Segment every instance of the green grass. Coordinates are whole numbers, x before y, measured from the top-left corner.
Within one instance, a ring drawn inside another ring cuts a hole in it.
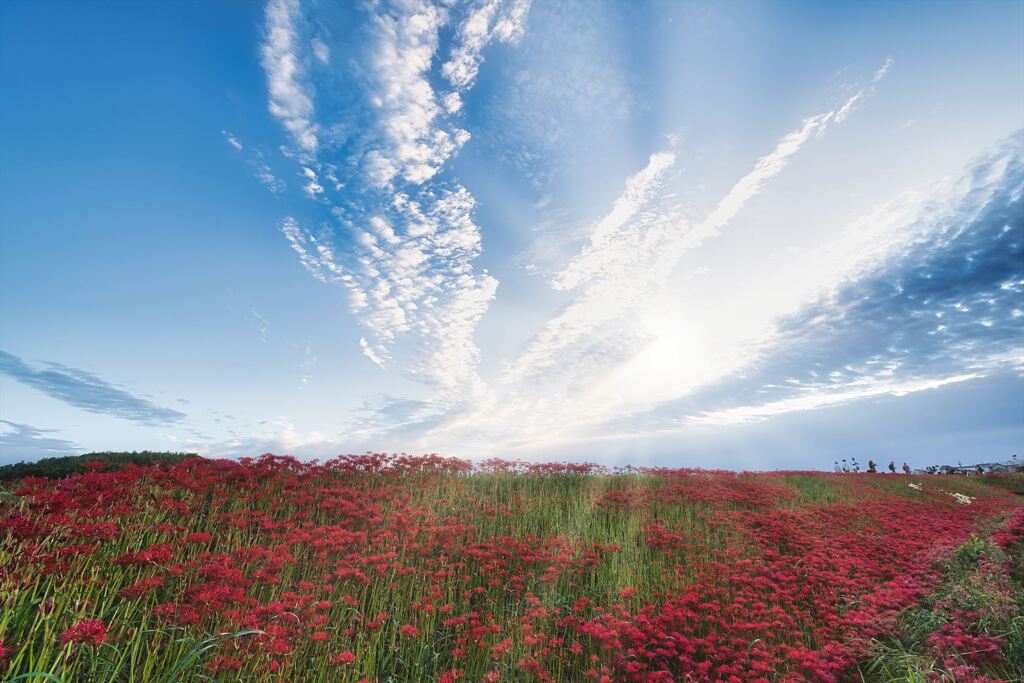
[[[972,664],[968,657],[971,653],[962,652],[942,657],[929,646],[928,637],[944,626],[956,621],[958,612],[971,612],[970,630],[1004,639],[1001,662],[980,664],[976,667],[985,675],[997,680],[1024,681],[1024,544],[1017,544],[1005,552],[982,535],[975,535],[948,557],[937,563],[943,577],[937,590],[918,607],[903,613],[898,636],[876,641],[874,655],[861,669],[861,680],[867,682],[930,683],[956,683],[965,677],[956,675],[958,668]]]

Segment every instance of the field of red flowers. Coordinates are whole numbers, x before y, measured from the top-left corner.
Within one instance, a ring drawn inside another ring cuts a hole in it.
[[[905,664],[907,680],[990,681],[1024,676],[1024,624],[1020,593],[1024,509],[1018,497],[979,478],[866,474],[776,473],[761,474],[634,468],[607,471],[592,465],[531,465],[494,460],[476,465],[439,457],[365,455],[312,464],[273,455],[239,462],[200,459],[104,472],[101,466],[65,479],[25,478],[0,495],[0,670],[9,680],[58,681],[488,681],[814,681],[891,680]],[[901,636],[913,614],[926,629],[914,643]]]

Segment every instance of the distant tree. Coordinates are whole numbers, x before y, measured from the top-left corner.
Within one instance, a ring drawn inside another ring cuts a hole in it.
[[[101,463],[105,469],[117,469],[126,465],[147,465],[157,463],[175,463],[199,457],[196,453],[134,451],[132,452],[96,452],[73,456],[46,458],[33,462],[20,462],[15,464],[0,466],[0,481],[9,481],[31,476],[40,476],[48,478],[61,478],[86,471],[88,464],[96,462]]]

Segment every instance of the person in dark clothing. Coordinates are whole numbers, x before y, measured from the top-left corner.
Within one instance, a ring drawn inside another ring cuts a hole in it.
[[[876,464],[872,459],[869,459],[868,468],[868,473],[877,473]]]
[[[889,465],[888,466],[889,471],[894,474],[896,473],[896,465],[895,467],[894,461],[890,461]]]

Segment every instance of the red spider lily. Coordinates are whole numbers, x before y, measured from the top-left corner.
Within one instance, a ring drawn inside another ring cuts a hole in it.
[[[402,636],[406,636],[414,638],[420,636],[420,630],[416,627],[410,624],[406,624],[399,627],[399,632]]]
[[[199,666],[233,680],[302,680],[304,667],[351,666],[359,659],[380,680],[583,680],[649,683],[676,681],[847,681],[877,639],[894,633],[902,613],[932,591],[940,577],[936,563],[994,518],[1011,515],[991,536],[996,545],[1012,549],[1024,536],[1024,512],[1012,496],[971,490],[972,504],[960,505],[943,491],[909,489],[897,478],[625,468],[613,472],[591,465],[488,461],[474,468],[452,458],[366,455],[313,463],[271,456],[233,461],[196,460],[166,467],[87,472],[61,481],[24,480],[16,487],[25,505],[0,507],[1,580],[21,595],[47,595],[44,601],[20,605],[26,627],[8,625],[5,641],[40,651],[47,628],[37,626],[70,608],[134,615],[131,623],[110,622],[123,642],[162,630],[193,642],[242,631],[258,633],[220,643]],[[1005,642],[976,628],[980,615],[943,607],[953,616],[928,639],[932,655],[962,669],[964,680],[983,680],[985,667],[1005,661]],[[52,642],[91,642],[83,629]],[[1010,576],[1006,567],[984,567],[991,576]],[[831,492],[820,500],[812,497],[816,486]],[[72,668],[65,680],[89,679]],[[425,668],[398,671],[396,662]]]
[[[93,645],[98,645],[104,642],[107,637],[107,627],[102,621],[94,619],[84,619],[77,622],[72,626],[61,633],[60,637],[61,643],[77,643]]]

